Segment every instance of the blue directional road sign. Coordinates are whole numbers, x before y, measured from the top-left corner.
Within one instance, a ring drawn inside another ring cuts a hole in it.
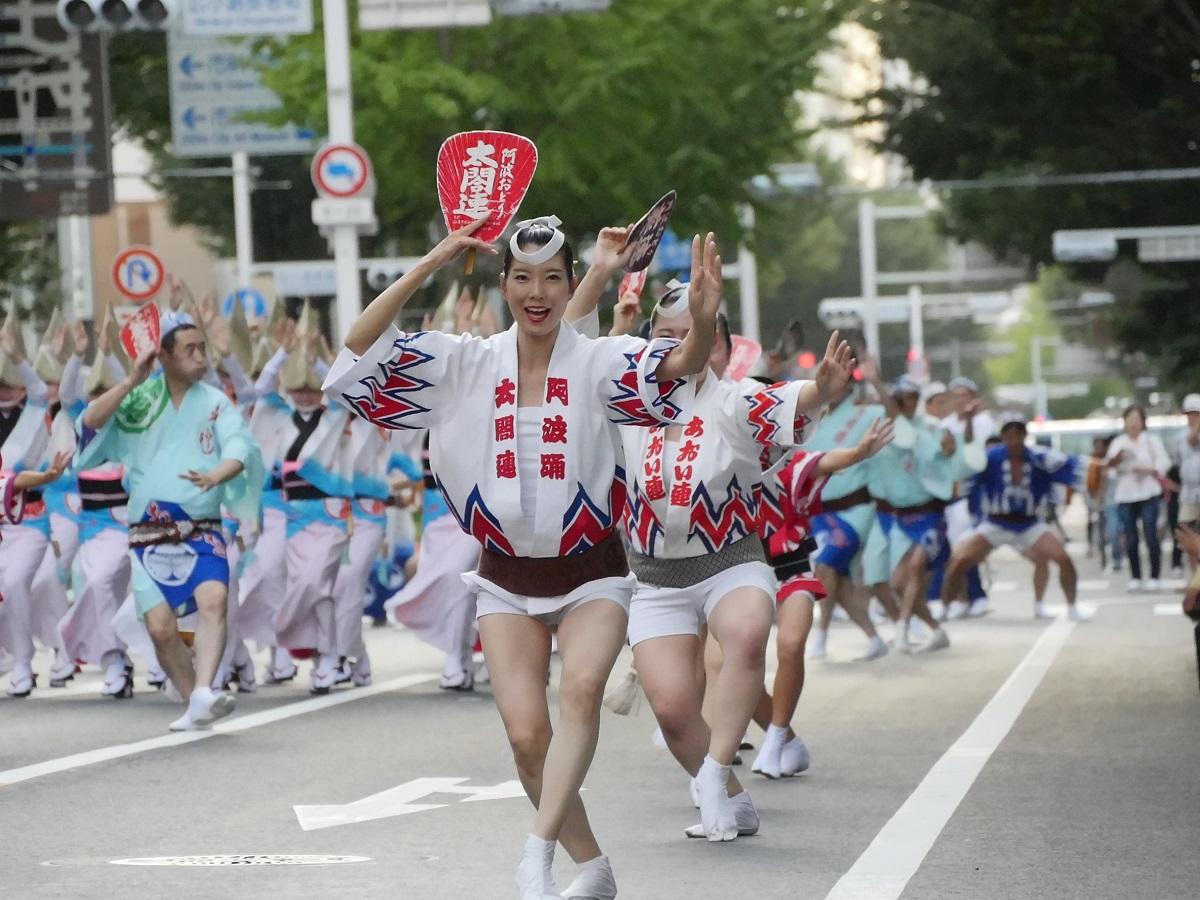
[[[267,312],[267,302],[265,296],[255,288],[243,288],[228,294],[223,301],[223,313],[227,319],[232,315],[235,299],[241,303],[248,319],[265,319]]]
[[[189,35],[230,36],[260,34],[273,35],[310,33],[313,27],[312,0],[182,0],[179,4],[183,22],[183,31]]]
[[[225,156],[239,150],[254,155],[304,154],[312,151],[315,135],[312,131],[292,126],[276,127],[245,120],[249,116],[278,108],[280,103],[276,95],[262,84],[258,72],[249,64],[252,51],[247,45],[229,43],[216,37],[195,37],[172,33],[169,37],[170,92],[173,148],[175,155],[184,157]]]
[[[690,270],[691,264],[691,242],[682,240],[668,228],[664,233],[655,258],[655,265],[658,271],[673,272],[686,272]]]

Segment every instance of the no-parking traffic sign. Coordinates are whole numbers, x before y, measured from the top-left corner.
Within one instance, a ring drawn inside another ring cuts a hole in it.
[[[344,199],[374,195],[374,180],[369,157],[360,146],[350,143],[331,143],[323,146],[313,158],[311,173],[313,183],[320,195],[329,198]]]
[[[165,269],[161,260],[151,248],[144,246],[131,246],[117,255],[112,268],[112,279],[115,287],[123,296],[137,303],[142,303],[154,297],[162,286],[165,276]]]

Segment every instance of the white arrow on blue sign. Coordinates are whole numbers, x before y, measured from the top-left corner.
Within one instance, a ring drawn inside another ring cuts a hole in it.
[[[290,125],[277,128],[247,119],[280,107],[279,98],[261,83],[260,74],[252,63],[252,49],[247,45],[229,43],[217,37],[195,37],[173,33],[168,38],[169,73],[173,152],[178,156],[224,156],[240,151],[255,155],[303,154],[311,151],[315,137],[313,130]]]
[[[222,310],[226,318],[230,317],[233,312],[235,299],[241,303],[248,319],[264,319],[267,314],[267,303],[266,298],[259,290],[252,288],[243,288],[228,294],[223,302]]]

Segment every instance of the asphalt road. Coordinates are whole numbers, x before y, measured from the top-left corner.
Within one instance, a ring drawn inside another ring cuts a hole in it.
[[[829,661],[813,664],[795,725],[812,749],[813,767],[801,777],[774,782],[744,773],[763,820],[761,835],[722,846],[684,839],[683,829],[699,819],[688,799],[686,779],[666,752],[652,746],[650,711],[623,718],[605,712],[600,746],[584,797],[625,898],[1195,898],[1200,883],[1200,701],[1190,623],[1155,606],[1176,603],[1178,592],[1127,596],[1123,580],[1102,576],[1091,560],[1080,560],[1084,602],[1095,606],[1094,618],[1076,626],[1032,620],[1028,565],[1011,556],[996,556],[992,615],[949,625],[953,647],[935,655],[852,662],[863,641],[849,625],[831,633]],[[278,898],[351,896],[358,898],[510,898],[516,855],[531,818],[528,803],[511,789],[515,775],[488,692],[449,695],[435,687],[440,658],[402,631],[378,630],[369,634],[377,685],[311,700],[301,684],[270,688],[240,698],[238,712],[219,732],[201,738],[166,735],[174,709],[163,696],[143,689],[128,703],[99,698],[99,672],[86,672],[67,690],[40,689],[28,701],[0,700],[0,898]],[[360,860],[318,865],[128,866],[114,860],[203,855],[285,855],[357,856]],[[572,878],[566,855],[559,852],[559,886]]]

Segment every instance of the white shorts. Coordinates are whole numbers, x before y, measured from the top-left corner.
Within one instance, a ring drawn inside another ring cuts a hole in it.
[[[993,548],[1004,546],[1010,546],[1024,554],[1029,552],[1038,539],[1049,530],[1047,524],[1039,522],[1019,531],[1011,530],[985,520],[977,525],[970,531],[970,536],[980,536],[989,542]]]
[[[586,583],[567,595],[552,597],[530,597],[514,594],[472,572],[463,575],[463,580],[476,591],[476,619],[493,614],[515,614],[535,618],[547,625],[557,625],[573,610],[591,601],[604,599],[617,603],[628,615],[636,581],[632,575],[602,578]]]
[[[638,584],[630,607],[629,638],[630,647],[652,638],[677,635],[698,635],[702,624],[706,623],[721,599],[736,589],[744,587],[755,587],[764,591],[773,611],[777,584],[772,567],[762,562],[749,562],[732,567],[688,588],[665,588]]]

